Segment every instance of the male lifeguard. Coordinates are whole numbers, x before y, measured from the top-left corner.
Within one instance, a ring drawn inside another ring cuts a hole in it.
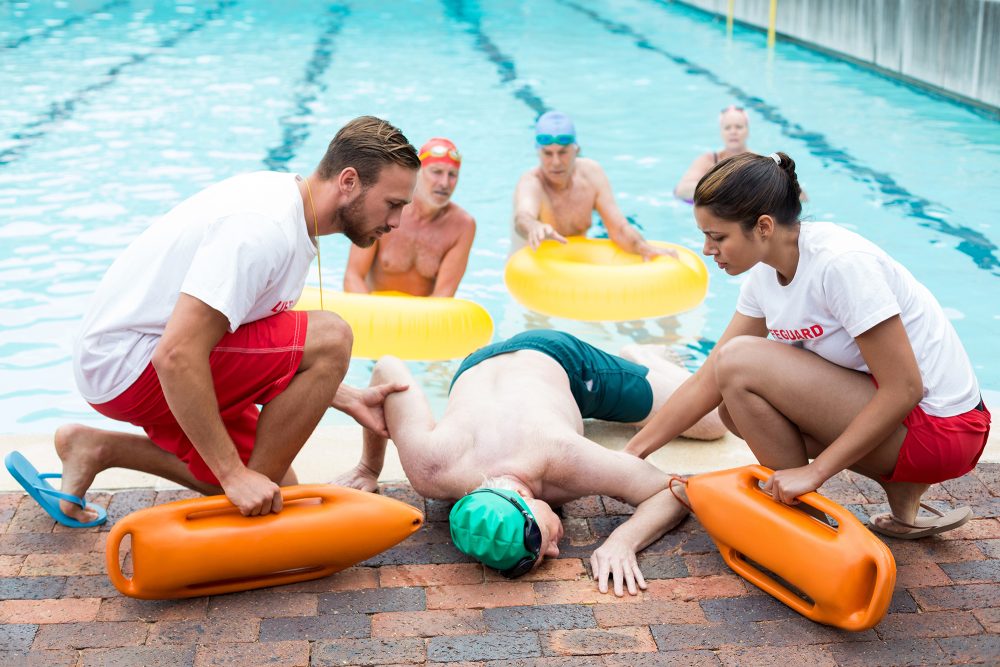
[[[548,111],[536,121],[535,141],[540,163],[522,175],[514,192],[514,242],[512,250],[516,250],[526,244],[535,250],[543,240],[550,239],[565,243],[567,236],[584,235],[591,226],[594,210],[600,215],[612,241],[627,252],[640,255],[647,260],[662,254],[675,255],[674,251],[650,245],[628,221],[617,205],[605,172],[595,160],[580,157],[574,123],[567,114],[557,111]]]
[[[399,228],[391,235],[379,239],[370,247],[352,246],[344,276],[344,291],[362,293],[394,290],[418,296],[450,297],[454,295],[465,272],[476,229],[474,218],[450,199],[457,185],[462,158],[454,143],[444,138],[432,138],[421,147],[419,154],[421,166],[412,202],[403,208]]]
[[[96,292],[74,350],[74,371],[82,395],[100,414],[144,428],[145,435],[66,424],[55,433],[55,445],[64,467],[59,505],[38,491],[38,480],[25,480],[24,486],[55,519],[70,526],[95,525],[105,519],[81,498],[99,472],[115,466],[154,474],[209,495],[222,493],[247,516],[281,510],[280,486],[297,483],[290,464],[327,409],[332,405],[371,429],[385,431],[381,406],[386,394],[404,387],[356,389],[343,384],[354,340],[350,327],[334,313],[287,310],[299,297],[320,236],[339,233],[360,245],[369,245],[398,226],[401,210],[410,201],[419,166],[416,152],[399,130],[380,118],[365,116],[351,121],[336,134],[316,170],[309,177],[273,172],[246,173],[215,184],[183,201],[138,237],[111,266]]]

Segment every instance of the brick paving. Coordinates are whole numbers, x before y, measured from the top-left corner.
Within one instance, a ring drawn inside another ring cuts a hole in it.
[[[108,582],[102,561],[108,529],[68,529],[56,525],[24,494],[0,494],[0,665],[101,666],[410,665],[557,667],[687,665],[877,665],[1000,664],[1000,464],[983,464],[969,476],[934,487],[931,498],[944,504],[971,504],[977,517],[957,531],[917,541],[888,540],[898,566],[897,588],[887,617],[871,631],[851,633],[811,623],[729,571],[695,517],[645,550],[640,559],[650,587],[636,598],[599,594],[587,571],[591,551],[632,509],[610,498],[588,497],[563,507],[566,532],[559,557],[525,578],[510,583],[466,558],[450,545],[446,522],[449,504],[422,500],[405,484],[384,484],[381,492],[418,506],[428,523],[406,542],[351,569],[320,580],[229,595],[174,601],[142,601],[121,596]],[[876,485],[852,473],[841,473],[821,490],[863,518],[886,509]],[[95,495],[94,501],[105,503],[113,520],[139,508],[194,495],[138,489]]]

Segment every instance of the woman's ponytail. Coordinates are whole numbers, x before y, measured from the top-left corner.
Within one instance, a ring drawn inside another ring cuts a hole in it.
[[[753,229],[761,215],[770,215],[779,224],[789,226],[798,224],[801,207],[800,198],[801,192],[792,158],[783,152],[772,153],[769,157],[746,152],[721,161],[700,180],[694,195],[694,205],[707,207],[717,218],[729,221],[739,222],[746,233]]]

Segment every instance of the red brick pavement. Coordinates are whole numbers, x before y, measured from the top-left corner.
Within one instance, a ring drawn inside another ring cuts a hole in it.
[[[461,556],[448,542],[446,503],[420,500],[406,484],[385,484],[382,492],[419,506],[426,514],[428,524],[406,542],[350,570],[321,580],[224,596],[175,601],[141,601],[120,596],[104,575],[103,554],[108,528],[75,530],[57,526],[24,494],[0,494],[0,665],[90,666],[331,665],[571,666],[720,665],[873,665],[1000,664],[1000,464],[983,464],[972,475],[935,487],[931,497],[945,505],[971,504],[977,517],[960,530],[919,541],[889,540],[898,565],[897,588],[887,617],[872,631],[851,633],[820,626],[801,617],[730,572],[696,519],[690,519],[646,550],[640,559],[650,587],[639,596],[622,598],[599,594],[587,574],[589,553],[632,509],[608,498],[589,497],[563,508],[567,529],[560,558],[512,583]],[[845,472],[829,482],[822,491],[862,518],[885,509],[875,484]],[[139,508],[192,495],[185,492],[159,493],[140,488],[94,498],[107,504],[112,521]]]

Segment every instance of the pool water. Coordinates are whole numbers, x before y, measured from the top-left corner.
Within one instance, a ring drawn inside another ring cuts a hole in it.
[[[612,352],[627,342],[665,342],[693,367],[701,363],[733,313],[739,282],[712,268],[708,299],[698,309],[673,317],[622,323],[581,323],[530,313],[511,299],[501,278],[509,246],[512,190],[520,174],[536,163],[531,129],[538,113],[555,107],[574,116],[583,153],[604,165],[621,206],[649,236],[701,250],[690,207],[671,196],[672,187],[697,153],[718,149],[717,111],[732,103],[748,108],[751,149],[764,153],[782,149],[793,157],[810,200],[804,211],[808,219],[836,221],[872,239],[910,269],[941,301],[964,342],[985,390],[1000,391],[1000,368],[995,347],[1000,329],[1000,123],[980,113],[795,45],[781,44],[769,54],[762,33],[739,29],[727,40],[724,24],[672,3],[645,0],[521,2],[432,1],[331,3],[296,1],[140,2],[97,0],[90,2],[7,2],[0,11],[0,263],[0,433],[47,433],[66,421],[110,425],[78,397],[71,373],[72,338],[95,286],[114,257],[152,221],[188,195],[232,174],[267,168],[309,174],[337,129],[352,117],[369,113],[390,119],[417,145],[437,134],[452,137],[466,157],[454,200],[475,215],[479,233],[458,295],[484,304],[494,318],[499,339],[533,327],[560,327]],[[412,365],[439,413],[456,361]],[[349,245],[340,236],[322,239],[324,284],[339,287]],[[372,362],[354,360],[348,382],[365,385]]]

